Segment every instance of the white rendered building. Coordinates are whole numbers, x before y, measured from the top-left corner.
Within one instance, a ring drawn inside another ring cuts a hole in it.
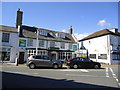
[[[18,30],[14,27],[4,26],[0,26],[0,62],[3,62],[1,61],[6,62],[15,62],[15,58],[18,57],[18,43],[19,39]]]
[[[105,30],[98,31],[80,40],[79,41],[79,48],[81,48],[87,51],[88,53],[89,58],[95,61],[108,64],[120,64],[120,32],[119,34],[118,29],[103,29]],[[82,51],[81,49],[80,51]]]

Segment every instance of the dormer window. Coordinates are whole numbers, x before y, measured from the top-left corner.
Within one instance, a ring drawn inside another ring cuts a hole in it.
[[[65,34],[61,33],[57,33],[57,37],[61,38],[65,38]]]
[[[46,36],[48,35],[48,32],[43,30],[38,30],[39,35]]]

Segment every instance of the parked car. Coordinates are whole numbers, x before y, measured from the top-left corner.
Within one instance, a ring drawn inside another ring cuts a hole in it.
[[[54,60],[49,57],[50,56],[40,55],[33,55],[29,57],[28,56],[27,62],[27,66],[31,69],[35,68],[36,67],[52,67],[56,69],[58,68],[62,68],[62,62],[58,60]]]
[[[96,69],[101,68],[101,64],[99,62],[95,62],[89,59],[90,58],[77,57],[75,58],[74,58],[67,60],[67,64],[66,65],[71,68],[77,69],[78,68],[95,68]]]

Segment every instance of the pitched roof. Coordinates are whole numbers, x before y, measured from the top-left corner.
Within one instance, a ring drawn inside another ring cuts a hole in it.
[[[17,33],[18,33],[18,32],[17,28],[9,26],[0,25],[0,31],[10,32]]]
[[[22,26],[22,31],[23,29],[22,33],[23,31],[23,36],[21,37],[30,38],[36,38],[36,33],[34,33],[38,30],[41,30],[49,32],[48,33],[48,35],[47,36],[39,35],[38,37],[39,39],[50,40],[58,41],[62,42],[60,41],[65,42],[70,42],[74,43],[75,42],[71,34],[62,32],[55,31],[41,28],[34,27],[23,25]],[[65,38],[60,38],[56,36],[57,33],[61,33],[65,35]]]
[[[98,31],[92,34],[91,34],[84,38],[78,41],[82,41],[94,38],[106,35],[110,34],[120,36],[120,33],[115,33],[111,31],[108,29],[103,29],[105,30]]]

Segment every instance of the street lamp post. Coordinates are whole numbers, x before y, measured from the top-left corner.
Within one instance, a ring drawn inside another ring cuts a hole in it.
[[[36,55],[38,55],[38,34],[39,34],[37,29],[36,34],[37,32],[36,39]]]

